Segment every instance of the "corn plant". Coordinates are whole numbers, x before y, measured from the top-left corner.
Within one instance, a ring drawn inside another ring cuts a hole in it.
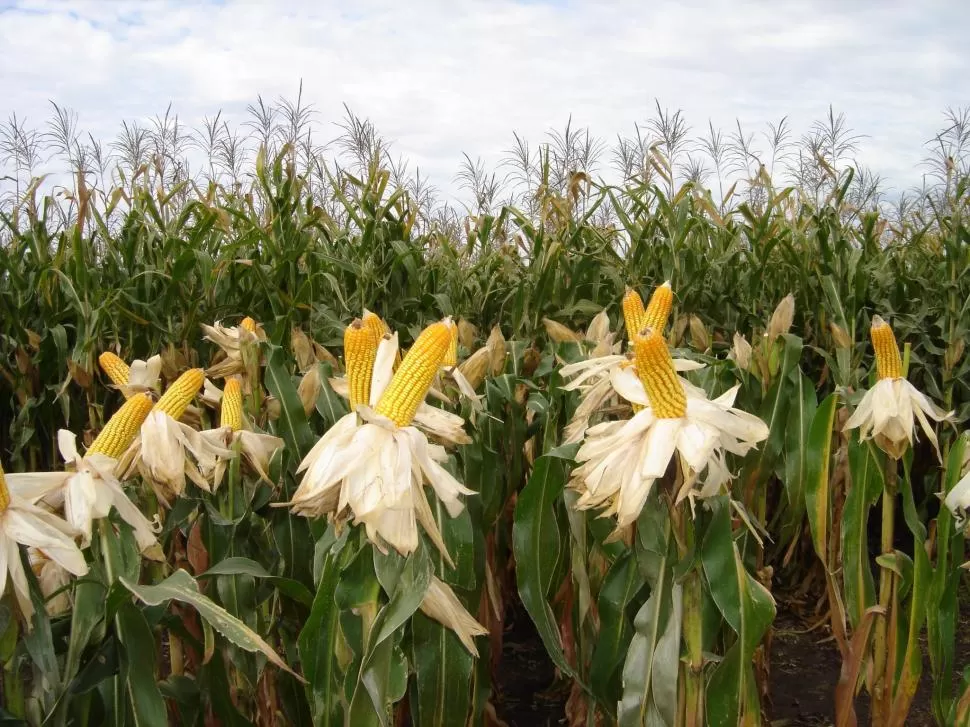
[[[521,601],[559,675],[568,724],[761,724],[771,720],[772,623],[777,612],[809,597],[843,659],[831,711],[840,726],[859,723],[858,696],[868,694],[872,724],[905,724],[919,683],[932,679],[932,712],[938,724],[964,724],[970,711],[970,685],[957,648],[967,507],[968,331],[968,177],[959,113],[930,148],[938,184],[893,211],[881,203],[872,173],[845,161],[859,140],[835,111],[796,142],[784,121],[758,140],[745,129],[707,139],[719,182],[715,196],[681,113],[664,111],[613,150],[618,181],[603,169],[606,145],[572,122],[537,148],[517,136],[508,180],[469,158],[459,182],[475,197],[465,216],[435,201],[423,178],[396,161],[372,124],[349,113],[331,160],[314,137],[312,108],[259,100],[244,133],[214,117],[192,138],[169,112],[145,127],[129,125],[111,146],[84,141],[69,110],[58,108],[50,133],[72,175],[54,197],[38,179],[41,140],[16,116],[0,136],[14,189],[0,201],[0,440],[4,594],[0,609],[4,715],[31,724],[496,724],[502,714],[503,643],[508,611]],[[179,156],[191,137],[210,161],[198,179]]]

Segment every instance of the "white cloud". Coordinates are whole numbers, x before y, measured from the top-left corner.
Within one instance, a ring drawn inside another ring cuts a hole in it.
[[[827,0],[782,3],[742,2],[529,1],[295,2],[74,2],[23,0],[0,13],[0,53],[4,59],[2,114],[14,112],[38,125],[50,115],[49,99],[79,112],[81,128],[103,139],[114,137],[122,120],[145,119],[163,113],[169,101],[184,122],[193,125],[220,109],[237,124],[257,95],[293,98],[302,77],[305,99],[316,106],[324,138],[334,137],[344,102],[395,142],[396,152],[417,162],[441,190],[450,191],[463,150],[494,164],[511,144],[513,130],[536,142],[569,117],[609,142],[653,114],[655,97],[665,108],[681,108],[696,133],[706,130],[708,120],[728,132],[737,119],[753,134],[785,115],[800,134],[833,105],[865,139],[859,157],[899,189],[919,183],[923,143],[939,128],[945,107],[970,104],[965,85],[970,59],[963,35],[970,22],[970,4],[958,2],[891,3],[863,0],[845,5]]]

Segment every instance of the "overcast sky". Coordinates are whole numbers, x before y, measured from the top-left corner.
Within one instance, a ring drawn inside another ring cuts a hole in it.
[[[970,0],[899,2],[871,0],[779,2],[642,0],[462,1],[419,0],[326,2],[214,1],[209,2],[0,0],[0,113],[5,120],[13,111],[39,126],[49,117],[49,100],[78,111],[81,128],[105,140],[115,136],[122,120],[145,120],[164,111],[170,101],[184,123],[195,124],[219,110],[238,123],[257,96],[293,98],[302,77],[305,99],[316,106],[324,137],[335,137],[343,103],[369,119],[443,191],[452,190],[462,151],[494,163],[511,144],[513,130],[536,142],[552,127],[563,128],[568,116],[609,142],[646,120],[659,104],[682,111],[696,133],[709,123],[729,131],[737,118],[753,133],[786,115],[799,135],[832,104],[864,138],[859,157],[898,189],[919,184],[926,142],[941,127],[945,108],[970,105]]]

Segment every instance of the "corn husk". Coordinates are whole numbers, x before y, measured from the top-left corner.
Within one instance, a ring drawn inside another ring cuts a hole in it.
[[[778,304],[769,321],[767,329],[768,342],[772,343],[780,336],[788,333],[793,323],[795,308],[794,296],[790,293]]]
[[[584,339],[581,335],[564,325],[560,323],[544,317],[542,321],[547,334],[554,343],[580,342]]]
[[[750,344],[742,334],[735,332],[733,339],[733,343],[729,358],[733,359],[739,368],[743,370],[749,370],[751,366],[752,356],[752,348]]]
[[[492,376],[497,376],[504,372],[507,353],[507,344],[500,327],[497,325],[492,328],[486,346],[489,352],[489,370]]]

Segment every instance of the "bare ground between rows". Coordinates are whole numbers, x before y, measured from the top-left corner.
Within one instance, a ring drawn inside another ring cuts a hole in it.
[[[773,627],[769,684],[768,717],[773,727],[820,727],[834,724],[834,693],[841,666],[839,653],[826,625],[811,630],[812,624],[782,606]],[[545,727],[564,723],[568,684],[559,680],[530,619],[517,599],[509,612],[509,624],[503,649],[503,659],[497,675],[496,712],[510,727]],[[924,638],[924,665],[923,676],[906,723],[908,727],[932,727],[935,723],[932,716],[932,682]],[[954,688],[958,689],[958,677],[970,662],[970,607],[964,607],[958,628]],[[863,693],[856,700],[856,710],[860,726],[869,724],[868,697]]]

